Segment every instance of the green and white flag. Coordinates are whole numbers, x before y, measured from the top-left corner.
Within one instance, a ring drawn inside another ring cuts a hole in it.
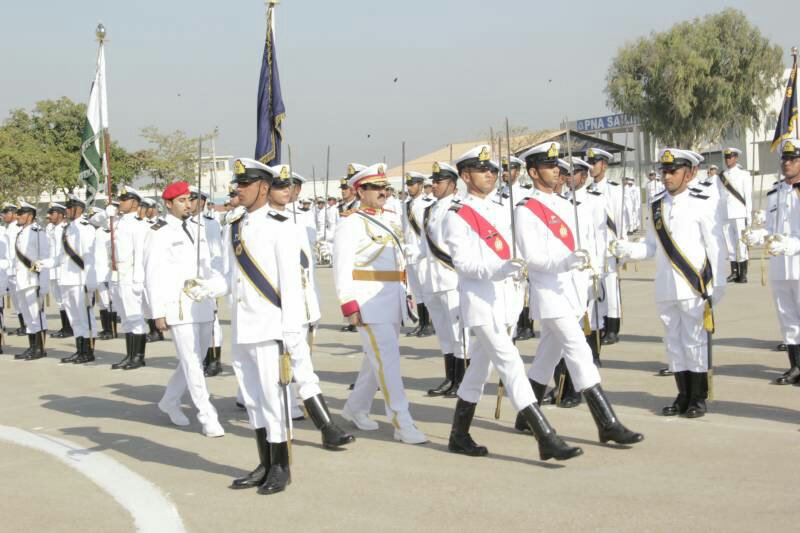
[[[104,183],[106,173],[102,145],[104,128],[107,128],[107,117],[104,48],[101,42],[99,49],[95,77],[91,86],[86,120],[83,132],[80,156],[79,178],[86,185],[86,200],[87,206],[94,204],[95,197],[99,189]]]

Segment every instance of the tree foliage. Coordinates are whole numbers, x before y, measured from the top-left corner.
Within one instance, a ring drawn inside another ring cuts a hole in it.
[[[0,197],[4,200],[13,200],[20,196],[32,198],[44,192],[71,191],[83,185],[78,178],[81,138],[86,117],[86,104],[76,103],[65,97],[37,102],[32,110],[12,109],[0,129]],[[144,156],[140,153],[131,154],[113,140],[110,146],[110,164],[114,181],[131,182],[142,169]]]
[[[764,117],[769,99],[780,86],[783,69],[781,49],[773,44],[736,9],[726,9],[719,13],[677,24],[665,32],[651,34],[648,38],[642,38],[620,49],[608,72],[606,90],[609,106],[620,112],[638,117],[643,128],[664,144],[691,147],[701,142],[717,142],[726,130],[759,124]]]
[[[181,179],[192,182],[197,171],[197,147],[198,139],[190,137],[182,130],[176,130],[170,133],[161,133],[154,125],[142,129],[141,136],[152,146],[140,153],[144,171],[151,177],[153,188],[160,189],[176,179]]]

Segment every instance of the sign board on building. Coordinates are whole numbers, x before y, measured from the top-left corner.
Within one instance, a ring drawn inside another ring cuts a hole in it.
[[[594,132],[634,126],[639,124],[638,119],[622,114],[611,115],[577,120],[575,124],[575,129],[580,132]]]

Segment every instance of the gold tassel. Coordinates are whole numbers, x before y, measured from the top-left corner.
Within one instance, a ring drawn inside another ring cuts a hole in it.
[[[713,313],[710,302],[706,301],[705,305],[704,316],[704,329],[710,333],[714,333],[714,322]]]
[[[589,317],[588,312],[586,312],[583,317],[583,329],[585,336],[589,336],[591,333],[591,326]]]
[[[279,377],[280,385],[285,388],[289,388],[292,378],[291,361],[291,357],[288,351],[285,350],[285,352],[279,355]],[[292,464],[292,435],[290,430],[287,436],[287,441],[289,464]],[[286,423],[288,428],[291,422],[287,420]],[[288,394],[293,394],[293,392],[287,390]],[[288,395],[286,399],[288,402]]]

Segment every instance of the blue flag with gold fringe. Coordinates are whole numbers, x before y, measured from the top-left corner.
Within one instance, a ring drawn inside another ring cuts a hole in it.
[[[789,77],[781,110],[778,117],[774,137],[771,146],[771,151],[775,151],[780,145],[783,140],[793,137],[797,137],[798,106],[797,91],[797,57],[795,54],[792,68]]]
[[[266,40],[259,81],[257,109],[257,136],[255,154],[256,159],[269,166],[280,164],[281,160],[282,122],[285,117],[285,109],[281,93],[273,29],[273,6],[268,8]]]

